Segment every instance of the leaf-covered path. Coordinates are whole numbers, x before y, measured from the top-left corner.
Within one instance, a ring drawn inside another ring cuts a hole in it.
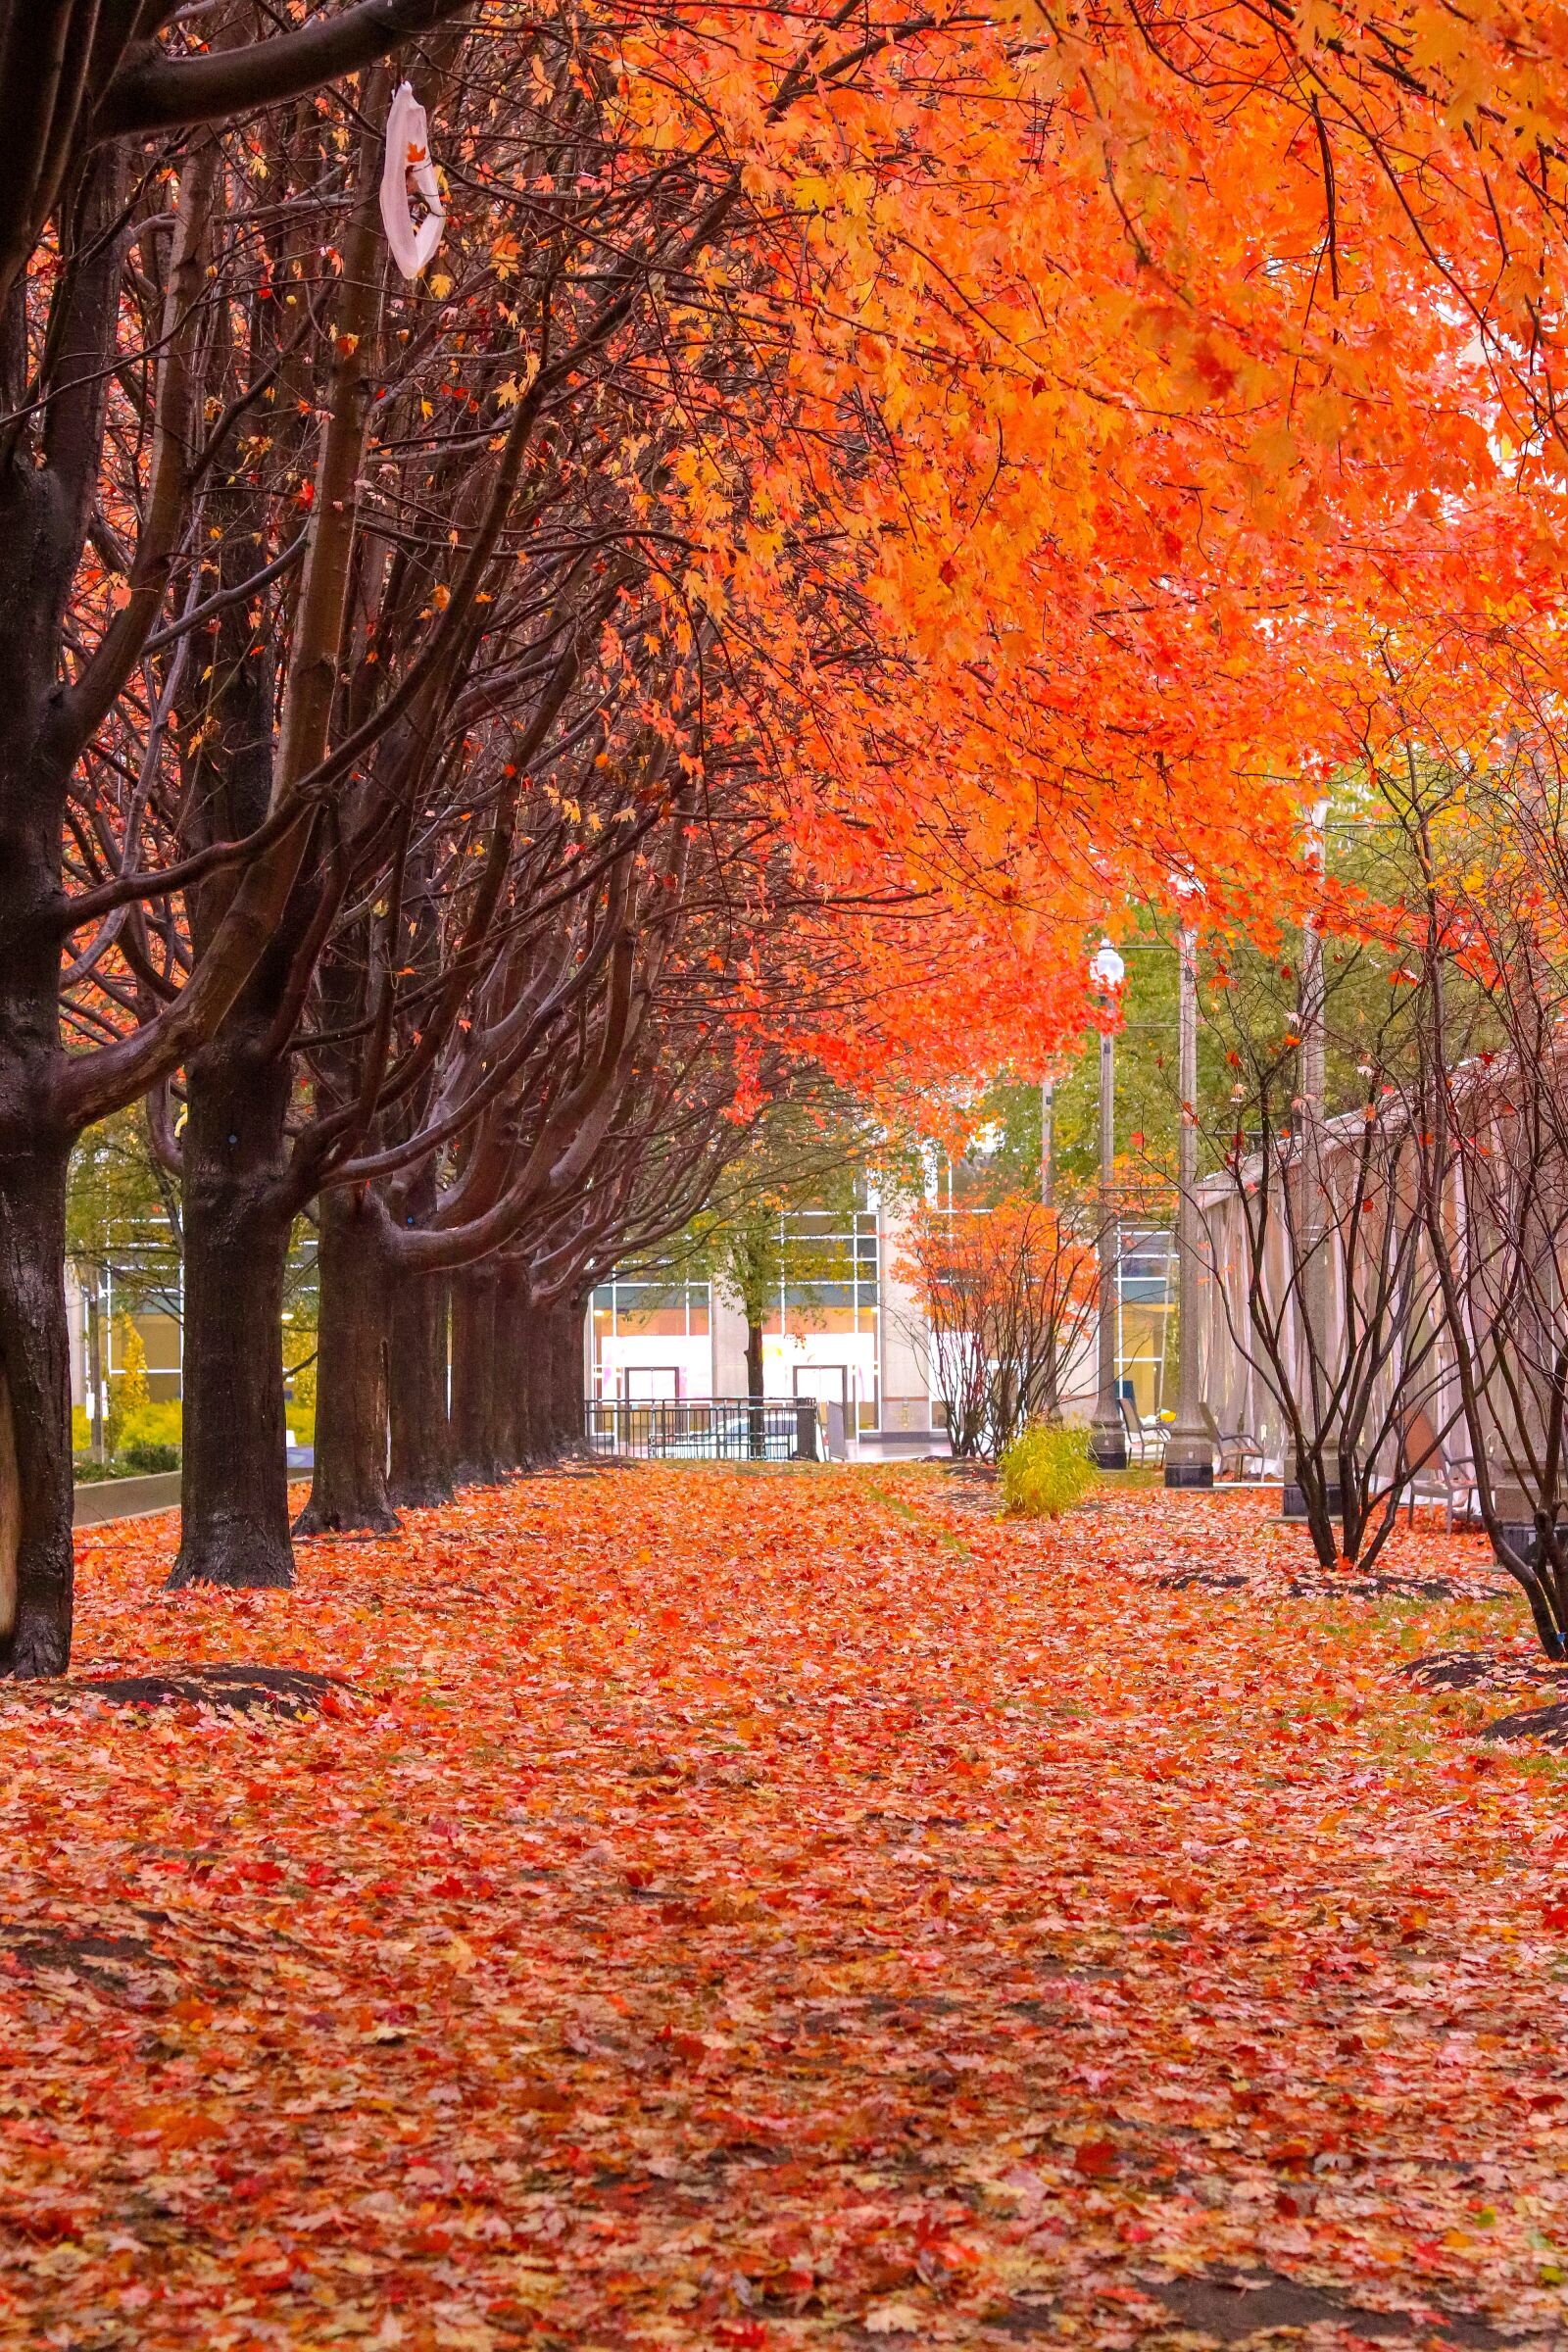
[[[997,1519],[989,1492],[933,1469],[749,1473],[699,1466],[538,1479],[414,1519],[397,1543],[308,1544],[295,1594],[162,1596],[171,1521],[85,1537],[77,1669],[70,1688],[11,1689],[0,1703],[7,1892],[0,1932],[0,2342],[62,2347],[824,2345],[1175,2344],[1307,2325],[1316,2343],[1558,2341],[1568,2268],[1568,1833],[1557,1758],[1538,1742],[1482,1743],[1480,1726],[1554,1696],[1477,1544],[1417,1533],[1386,1561],[1393,1590],[1314,1592],[1304,1537],[1270,1526],[1259,1498],[1121,1494],[1051,1530]],[[86,1687],[209,1662],[331,1672],[339,1684],[192,1681],[173,1704],[148,1708]],[[1466,1653],[1437,1678],[1465,1683],[1488,1657],[1490,1689],[1433,1690],[1403,1670],[1432,1652]]]

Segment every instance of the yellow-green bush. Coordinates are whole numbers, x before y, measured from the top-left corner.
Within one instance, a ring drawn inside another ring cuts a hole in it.
[[[148,1408],[150,1402],[145,1347],[138,1328],[128,1314],[116,1318],[116,1352],[120,1366],[109,1380],[108,1436],[111,1451],[118,1451],[126,1440],[127,1426]]]
[[[100,1466],[90,1459],[92,1428],[82,1407],[73,1407],[73,1440],[77,1478],[145,1474],[178,1467],[182,1429],[182,1409],[179,1399],[145,1400],[123,1414],[117,1425],[110,1421],[116,1444],[110,1461]]]
[[[182,1407],[179,1399],[147,1400],[125,1412],[119,1439],[122,1449],[130,1446],[180,1446],[182,1435]]]
[[[1089,1451],[1087,1433],[1082,1429],[1037,1424],[1024,1431],[1002,1454],[999,1466],[1003,1494],[1008,1510],[1023,1516],[1054,1518],[1082,1501],[1095,1485],[1098,1473]]]

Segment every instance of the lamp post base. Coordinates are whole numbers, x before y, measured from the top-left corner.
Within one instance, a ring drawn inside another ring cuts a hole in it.
[[[1167,1490],[1211,1490],[1215,1481],[1212,1448],[1206,1435],[1193,1436],[1173,1431],[1166,1445],[1163,1468],[1163,1483]]]
[[[1125,1430],[1119,1422],[1102,1422],[1097,1418],[1091,1428],[1090,1452],[1099,1469],[1126,1469],[1128,1460]]]
[[[1282,1518],[1287,1521],[1304,1522],[1308,1515],[1302,1488],[1293,1479],[1287,1479],[1283,1484]],[[1343,1517],[1343,1501],[1342,1489],[1337,1481],[1328,1485],[1326,1492],[1327,1503],[1330,1516],[1336,1518]]]
[[[1541,1548],[1534,1507],[1534,1497],[1511,1472],[1504,1468],[1494,1469],[1492,1479],[1494,1503],[1499,1525],[1499,1534],[1512,1551],[1528,1566],[1534,1568],[1539,1564]]]

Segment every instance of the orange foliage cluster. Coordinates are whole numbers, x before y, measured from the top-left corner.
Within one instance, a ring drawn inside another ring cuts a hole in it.
[[[1568,2234],[1560,2006],[1568,1929],[1556,1764],[1472,1736],[1502,1700],[1421,1690],[1401,1671],[1416,1652],[1492,1647],[1502,1685],[1543,1674],[1500,1631],[1479,1545],[1418,1532],[1390,1552],[1391,1591],[1312,1590],[1304,1542],[1250,1496],[1118,1496],[1049,1530],[998,1520],[988,1494],[934,1469],[752,1472],[688,1467],[526,1481],[421,1517],[395,1543],[311,1545],[291,1595],[159,1594],[172,1531],[157,1521],[82,1538],[79,1660],[71,1683],[5,1693],[0,2332],[7,2343],[169,2346],[725,2346],[1174,2342],[1160,2281],[1261,2266],[1316,2292],[1308,2317],[1443,2309],[1560,2341]],[[339,1668],[346,1682],[314,1719],[108,1705],[88,1679],[207,1659]]]
[[[928,921],[917,955],[897,925],[862,923],[868,1016],[814,1043],[832,1066],[864,1083],[896,1056],[926,1080],[1045,1054],[1082,1014],[1082,940],[1136,891],[1165,892],[1173,864],[1208,877],[1213,917],[1283,909],[1302,889],[1296,793],[1340,761],[1393,758],[1409,739],[1483,758],[1520,724],[1549,724],[1560,680],[1563,517],[1558,348],[1563,210],[1555,176],[1568,107],[1563,10],[1455,12],[1434,0],[1313,0],[1305,7],[1109,0],[1070,12],[964,14],[869,39],[854,74],[802,84],[799,20],[696,7],[629,29],[620,93],[639,139],[680,147],[719,122],[763,227],[725,262],[780,354],[790,425],[689,454],[678,506],[703,542],[685,584],[759,663],[792,741],[793,823],[821,871],[871,894],[920,890]],[[827,587],[873,616],[883,661],[868,670],[824,665],[815,630]]]
[[[1297,803],[1337,761],[1392,757],[1409,737],[1474,757],[1560,708],[1564,466],[1558,385],[1564,212],[1555,174],[1568,122],[1568,43],[1560,5],[1456,13],[1442,0],[1102,0],[1068,12],[743,10],[695,4],[588,14],[572,40],[571,84],[603,108],[606,203],[674,159],[712,189],[712,218],[661,293],[658,346],[638,356],[638,385],[690,432],[654,466],[644,432],[606,431],[598,477],[661,558],[649,589],[683,654],[717,633],[702,693],[710,758],[761,757],[815,885],[850,898],[834,934],[860,961],[856,1020],[824,1022],[808,1042],[837,1074],[861,1083],[913,1071],[923,1084],[1041,1062],[1082,1019],[1084,938],[1179,868],[1205,876],[1211,919],[1289,911],[1302,894]],[[548,142],[486,179],[499,108],[549,86],[539,24],[513,0],[485,0],[467,54],[510,61],[502,95],[434,117],[455,178],[442,288],[455,394],[465,399],[497,296],[536,266],[505,205],[549,190]],[[766,990],[740,975],[735,1017],[767,1026]],[[107,581],[88,553],[82,599],[100,626]],[[516,406],[539,352],[498,393]]]

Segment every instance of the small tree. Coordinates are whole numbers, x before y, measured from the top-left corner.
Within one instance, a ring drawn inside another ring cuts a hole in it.
[[[1561,956],[1568,903],[1568,809],[1563,786],[1534,751],[1523,752],[1506,774],[1450,779],[1448,791],[1407,795],[1397,812],[1421,872],[1421,1060],[1415,1123],[1422,1147],[1424,1239],[1442,1285],[1453,1390],[1467,1438],[1477,1507],[1498,1562],[1522,1588],[1544,1654],[1568,1658],[1568,982]]]
[[[803,1210],[830,1208],[851,1212],[871,1143],[862,1112],[826,1088],[817,1098],[780,1099],[762,1110],[744,1150],[735,1156],[710,1203],[662,1262],[667,1266],[705,1259],[717,1289],[740,1308],[747,1326],[747,1395],[758,1408],[765,1396],[763,1346],[765,1324],[787,1288],[809,1304],[812,1283],[849,1278],[793,1231],[790,1218]],[[763,1448],[760,1412],[753,1415],[752,1449]]]
[[[1086,1215],[1057,1210],[1026,1197],[1008,1196],[989,1207],[947,1209],[927,1203],[916,1210],[906,1233],[903,1272],[916,1294],[925,1319],[932,1382],[945,1409],[950,1442],[956,1456],[994,1459],[1030,1421],[1055,1414],[1058,1373],[1093,1318],[1096,1299],[1096,1236]]]
[[[1254,951],[1231,956],[1209,992],[1208,1016],[1224,1047],[1230,1099],[1200,1111],[1212,1172],[1200,1187],[1200,1231],[1232,1346],[1272,1398],[1306,1525],[1321,1564],[1371,1563],[1392,1533],[1401,1496],[1452,1428],[1456,1406],[1445,1403],[1444,1298],[1423,1236],[1420,1122],[1410,1103],[1419,1010],[1403,952],[1360,940],[1303,956],[1304,978],[1291,959]],[[1320,1041],[1316,1068],[1307,1075],[1313,1025]],[[1341,1109],[1327,1116],[1324,1072]]]
[[[759,1405],[764,1397],[763,1329],[767,1316],[779,1298],[785,1272],[786,1246],[781,1208],[775,1202],[764,1200],[748,1203],[720,1233],[714,1263],[714,1277],[720,1289],[732,1298],[746,1318],[747,1396]]]
[[[108,1422],[108,1442],[111,1452],[119,1450],[132,1416],[150,1403],[145,1348],[139,1330],[127,1313],[116,1317],[118,1366],[111,1378]]]

